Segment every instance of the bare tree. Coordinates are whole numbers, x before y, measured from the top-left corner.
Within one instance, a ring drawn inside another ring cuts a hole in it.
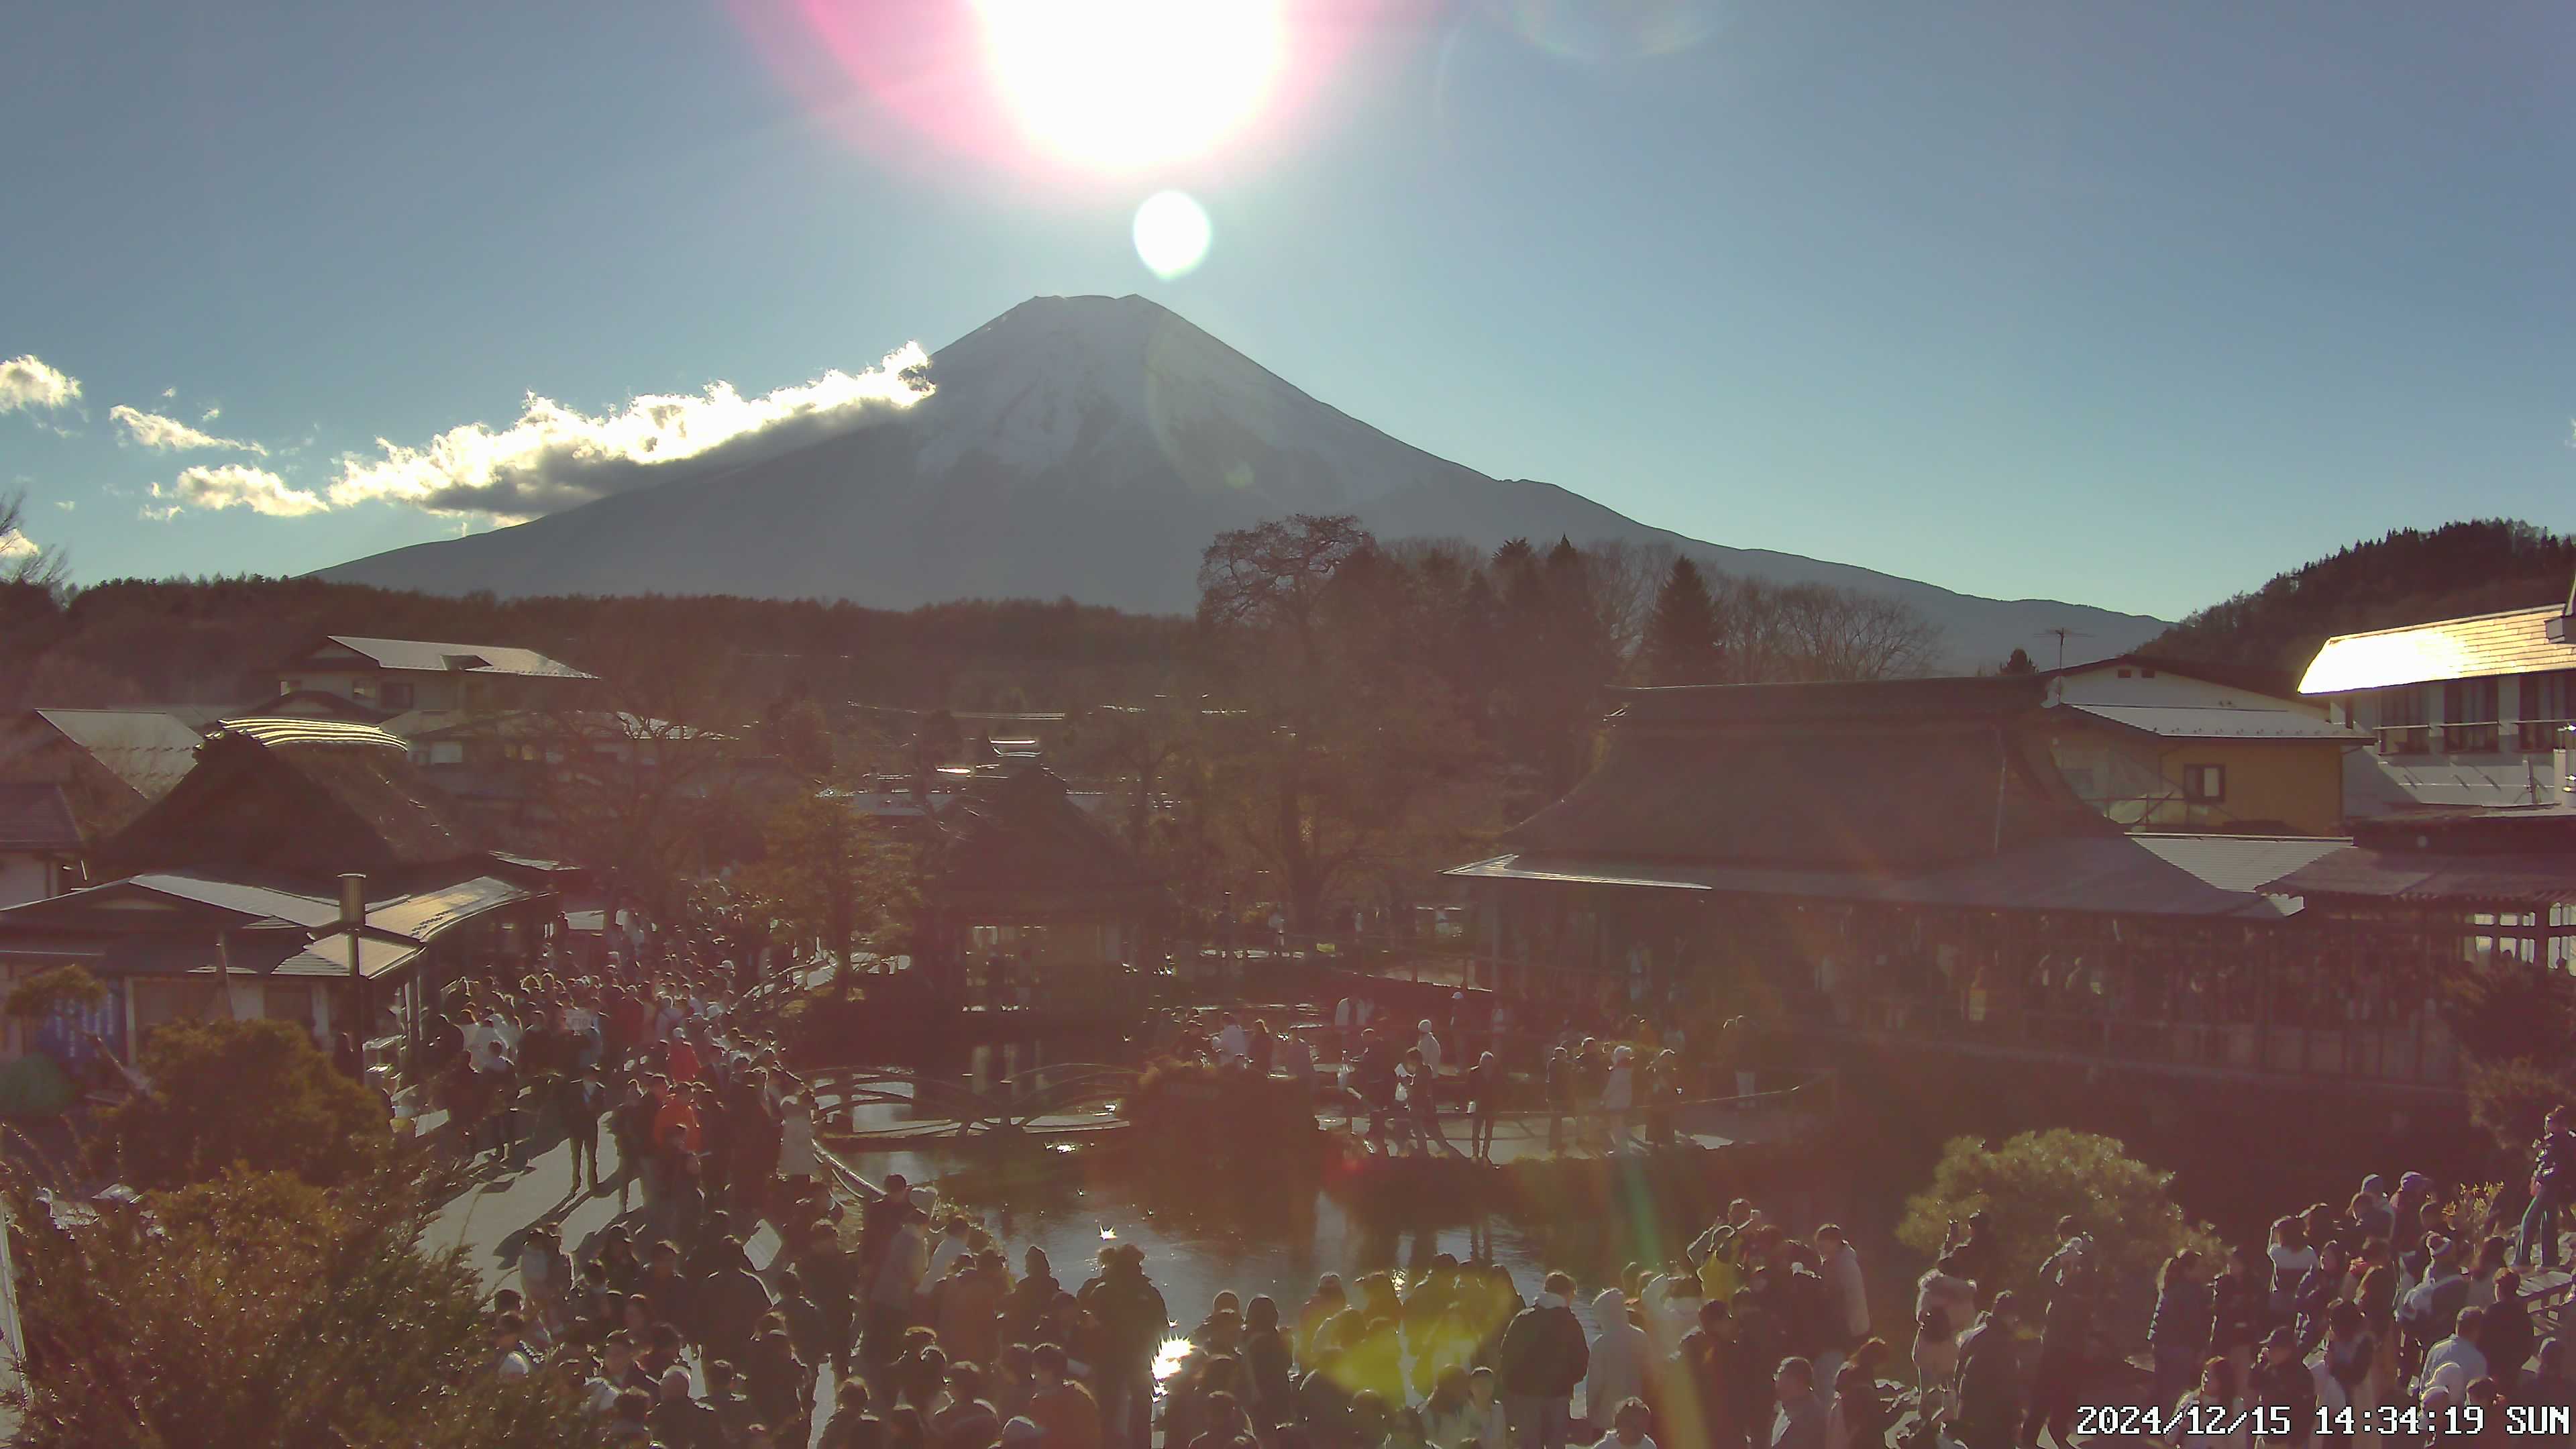
[[[1219,534],[1204,553],[1198,577],[1201,599],[1197,614],[1202,624],[1216,629],[1287,630],[1312,657],[1314,624],[1329,582],[1346,561],[1375,545],[1353,515],[1299,515]]]
[[[0,587],[40,590],[50,598],[58,596],[68,580],[68,556],[61,548],[40,546],[24,529],[26,496],[23,490],[0,496]]]
[[[1659,591],[1679,553],[1672,545],[1661,542],[1637,543],[1620,540],[1597,540],[1584,547],[1592,598],[1620,658],[1632,659],[1641,643]]]
[[[1900,601],[1816,584],[1778,585],[1755,579],[1729,578],[1714,588],[1719,634],[1732,682],[1786,682],[1885,679],[1929,673],[1937,658],[1940,634],[1920,613]]]

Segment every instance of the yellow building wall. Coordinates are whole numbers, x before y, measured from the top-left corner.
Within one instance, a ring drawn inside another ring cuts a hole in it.
[[[2180,793],[2191,765],[2217,765],[2225,768],[2225,798],[2210,803],[2225,819],[2238,822],[2279,821],[2300,834],[2336,835],[2343,834],[2343,752],[2351,746],[2335,741],[2198,740],[2169,744],[2159,748],[2161,773]]]

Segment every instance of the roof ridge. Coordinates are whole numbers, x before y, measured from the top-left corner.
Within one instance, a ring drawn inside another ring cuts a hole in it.
[[[2490,612],[2485,614],[2449,617],[2329,636],[2325,642],[2329,645],[2346,640],[2374,637],[2497,619],[2535,615],[2558,615],[2566,612],[2565,605],[2547,604],[2538,606]]]

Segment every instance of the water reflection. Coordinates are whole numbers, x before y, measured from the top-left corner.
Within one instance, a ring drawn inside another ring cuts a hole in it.
[[[1507,1216],[1435,1205],[1424,1220],[1390,1221],[1359,1212],[1311,1182],[1268,1178],[1200,1180],[1183,1196],[1129,1177],[1110,1153],[1089,1149],[1070,1158],[1051,1153],[1023,1155],[1044,1170],[1022,1173],[974,1148],[949,1146],[931,1150],[868,1155],[856,1163],[869,1176],[895,1171],[914,1183],[934,1183],[992,1230],[1014,1262],[1029,1245],[1045,1250],[1068,1289],[1097,1272],[1098,1252],[1111,1245],[1134,1245],[1146,1253],[1146,1269],[1179,1325],[1196,1324],[1219,1292],[1271,1296],[1290,1314],[1307,1299],[1322,1274],[1338,1274],[1347,1286],[1369,1272],[1389,1272],[1400,1294],[1427,1275],[1436,1257],[1501,1263],[1523,1297],[1534,1297],[1551,1268],[1574,1272],[1588,1289],[1612,1283],[1636,1246],[1625,1214],[1553,1224],[1524,1223]],[[1589,1291],[1574,1306],[1589,1326]]]

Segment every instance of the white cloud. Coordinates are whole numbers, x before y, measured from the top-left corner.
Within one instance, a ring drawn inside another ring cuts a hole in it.
[[[0,413],[18,410],[59,409],[77,400],[81,394],[81,383],[30,354],[0,362]]]
[[[23,532],[13,530],[0,534],[0,560],[29,557],[39,552],[39,546]]]
[[[220,449],[246,452],[265,457],[268,449],[258,443],[228,439],[208,434],[177,419],[141,411],[120,403],[110,409],[110,419],[124,430],[127,440],[143,447],[164,450]]]
[[[448,515],[483,515],[512,522],[556,512],[658,481],[658,471],[685,460],[712,466],[739,466],[891,417],[928,393],[916,372],[929,361],[918,344],[909,344],[874,369],[854,376],[833,370],[814,381],[746,400],[729,383],[713,383],[701,394],[637,397],[621,411],[592,417],[531,393],[517,422],[497,432],[476,423],[451,429],[417,450],[379,439],[380,458],[343,455],[327,498],[337,508],[378,500]]]
[[[219,405],[208,409],[201,415],[200,424],[210,424],[214,422],[221,416],[222,410]]]
[[[208,510],[242,508],[270,517],[297,517],[329,510],[331,504],[319,495],[292,487],[277,474],[247,464],[197,465],[184,469],[167,489],[155,482],[151,496],[167,501],[164,509],[144,508],[143,517],[166,520],[182,506]]]
[[[177,394],[175,386],[166,387],[160,392],[160,397],[165,400],[174,400]]]
[[[75,511],[78,505],[76,500],[56,500],[53,506],[62,511],[68,512]]]

